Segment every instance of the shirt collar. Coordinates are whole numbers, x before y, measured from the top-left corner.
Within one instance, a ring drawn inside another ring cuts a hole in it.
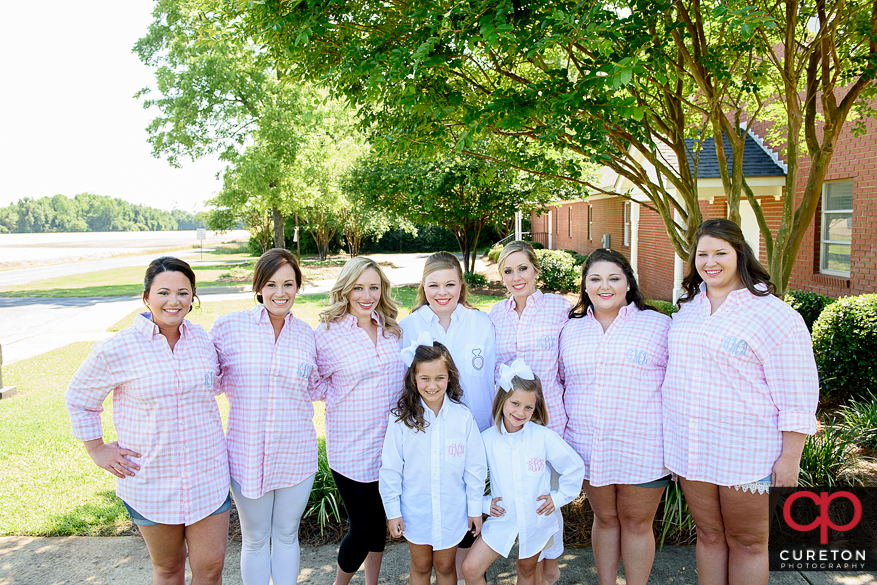
[[[250,311],[255,323],[260,324],[266,322],[270,323],[270,316],[266,307],[261,303],[253,307]],[[290,311],[284,318],[284,323],[287,324],[292,317],[292,312]]]
[[[348,312],[339,321],[339,323],[348,329],[353,329],[354,327],[358,327],[358,321],[357,317]],[[376,311],[373,311],[371,318],[379,327],[382,327],[382,321]]]
[[[439,320],[439,316],[431,309],[429,305],[425,305],[417,311],[421,313],[421,317],[429,324],[438,324]],[[462,318],[462,312],[466,310],[463,305],[459,303],[451,315],[451,321],[460,321]]]
[[[526,422],[521,430],[515,433],[510,433],[506,430],[504,422],[501,420],[499,425],[500,429],[500,435],[510,440],[515,440],[527,433],[529,429],[527,428],[532,424],[536,424],[531,421]]]
[[[526,305],[525,309],[530,306],[537,307],[541,305],[544,299],[544,294],[537,288],[527,299]],[[508,309],[509,311],[513,311],[516,306],[515,297],[511,296],[509,300]]]
[[[422,397],[420,399],[420,403],[424,410],[424,417],[428,420],[432,420],[440,418],[445,421],[449,409],[448,406],[450,399],[446,394],[439,411],[437,415],[428,407]]]
[[[638,309],[633,302],[621,307],[613,323],[622,323],[637,313]],[[593,309],[593,305],[589,305],[586,312],[587,318],[596,322],[596,320]]]
[[[134,321],[133,327],[148,340],[152,340],[157,336],[161,335],[159,328],[151,319],[151,313],[146,312],[137,314]],[[180,331],[181,339],[186,339],[189,323],[185,318],[180,325]]]

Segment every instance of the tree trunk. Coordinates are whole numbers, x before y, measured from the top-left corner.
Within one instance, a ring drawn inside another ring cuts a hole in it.
[[[278,208],[274,207],[272,209],[272,213],[274,225],[274,248],[285,248],[284,227],[284,222],[282,213]]]

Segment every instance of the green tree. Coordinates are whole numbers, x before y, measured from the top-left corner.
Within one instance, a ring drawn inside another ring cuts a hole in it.
[[[346,2],[302,1],[248,3],[228,34],[257,34],[283,67],[307,78],[325,80],[362,110],[363,120],[379,132],[378,147],[389,148],[457,145],[459,152],[485,156],[476,146],[485,135],[500,135],[519,143],[528,141],[551,147],[529,158],[519,156],[522,145],[499,157],[507,166],[564,178],[598,193],[602,190],[570,159],[558,160],[544,154],[554,148],[574,152],[619,174],[646,196],[645,206],[659,213],[678,256],[687,258],[696,226],[700,223],[697,172],[701,144],[708,137],[715,138],[731,219],[739,222],[739,202],[743,196],[752,204],[766,243],[768,268],[777,287],[784,291],[805,231],[813,218],[836,141],[850,116],[870,115],[877,55],[877,0],[855,3],[833,0],[735,1],[704,5],[698,0],[630,0],[618,3],[538,2],[533,0],[403,1],[379,4],[358,0]],[[775,133],[788,132],[786,153],[789,169],[780,228],[772,232],[742,173],[743,141],[738,127],[759,120],[773,121]],[[800,202],[796,195],[801,160],[812,167]],[[723,136],[729,138],[731,153],[721,148]]]
[[[345,187],[361,205],[381,208],[417,224],[441,225],[453,233],[464,256],[463,268],[467,272],[473,272],[480,235],[485,226],[512,216],[518,208],[530,209],[540,207],[556,196],[554,191],[532,177],[483,158],[451,152],[442,157],[410,160],[398,158],[389,160],[376,155],[363,159],[352,171]]]

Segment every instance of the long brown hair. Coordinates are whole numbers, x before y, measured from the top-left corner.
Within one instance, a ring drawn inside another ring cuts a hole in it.
[[[626,304],[632,303],[641,311],[657,309],[646,303],[644,296],[638,286],[632,267],[626,258],[616,250],[600,248],[591,253],[582,267],[580,286],[580,296],[576,304],[570,311],[568,315],[570,319],[584,317],[592,303],[586,291],[586,280],[588,272],[595,263],[603,261],[612,263],[618,266],[626,278],[629,288],[625,295]]]
[[[424,284],[426,278],[431,274],[440,270],[451,269],[455,270],[457,276],[460,283],[460,292],[458,304],[462,305],[467,308],[474,308],[468,303],[467,296],[468,289],[463,277],[463,272],[459,261],[455,255],[446,251],[440,251],[431,255],[426,259],[423,270],[422,277],[417,290],[416,297],[412,313],[421,307],[428,304],[425,293]]]
[[[702,237],[707,236],[725,241],[733,248],[737,256],[737,272],[738,276],[749,292],[756,296],[767,296],[776,293],[776,286],[770,282],[770,276],[766,269],[760,264],[751,248],[745,240],[743,233],[739,226],[730,220],[719,218],[705,220],[697,229],[694,238],[694,245],[690,251],[687,263],[687,274],[682,280],[683,293],[677,302],[678,307],[694,299],[700,291],[700,286],[703,280],[696,268],[697,245]]]
[[[454,402],[461,403],[463,392],[459,379],[459,373],[448,349],[442,344],[434,341],[432,346],[418,346],[415,351],[413,361],[406,374],[404,380],[405,386],[396,406],[390,412],[397,417],[396,422],[401,421],[408,427],[418,432],[424,432],[429,423],[424,418],[424,410],[418,390],[416,378],[418,365],[438,360],[442,361],[448,371],[448,382],[445,396]]]
[[[514,391],[519,390],[536,393],[536,402],[533,414],[530,421],[547,427],[548,422],[548,414],[543,392],[540,378],[534,374],[534,380],[529,380],[516,376],[512,378],[512,389],[506,390],[498,385],[492,407],[492,415],[497,428],[500,432],[503,419],[503,406],[506,401]]]

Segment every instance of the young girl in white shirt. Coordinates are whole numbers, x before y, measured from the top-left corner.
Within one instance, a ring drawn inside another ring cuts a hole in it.
[[[455,557],[457,545],[468,530],[476,537],[481,529],[482,501],[486,471],[485,453],[478,427],[468,408],[461,403],[462,392],[458,371],[447,348],[432,339],[428,332],[423,332],[411,346],[402,350],[403,360],[410,366],[405,377],[405,387],[396,407],[391,412],[382,453],[382,464],[379,474],[379,488],[388,520],[389,531],[393,539],[404,536],[408,541],[411,559],[410,584],[428,585],[434,567],[437,585],[452,585],[456,582]]]
[[[547,413],[540,380],[519,357],[510,366],[503,364],[500,369],[499,389],[493,404],[495,425],[482,433],[490,474],[490,496],[483,497],[484,512],[491,514],[463,564],[463,572],[467,585],[485,584],[484,572],[500,555],[507,557],[516,539],[520,545],[517,563],[517,584],[534,585],[539,553],[552,546],[554,538],[560,527],[560,508],[579,495],[584,477],[584,465],[580,456],[555,432],[547,428]],[[557,490],[551,491],[551,473],[547,463],[560,475]]]

